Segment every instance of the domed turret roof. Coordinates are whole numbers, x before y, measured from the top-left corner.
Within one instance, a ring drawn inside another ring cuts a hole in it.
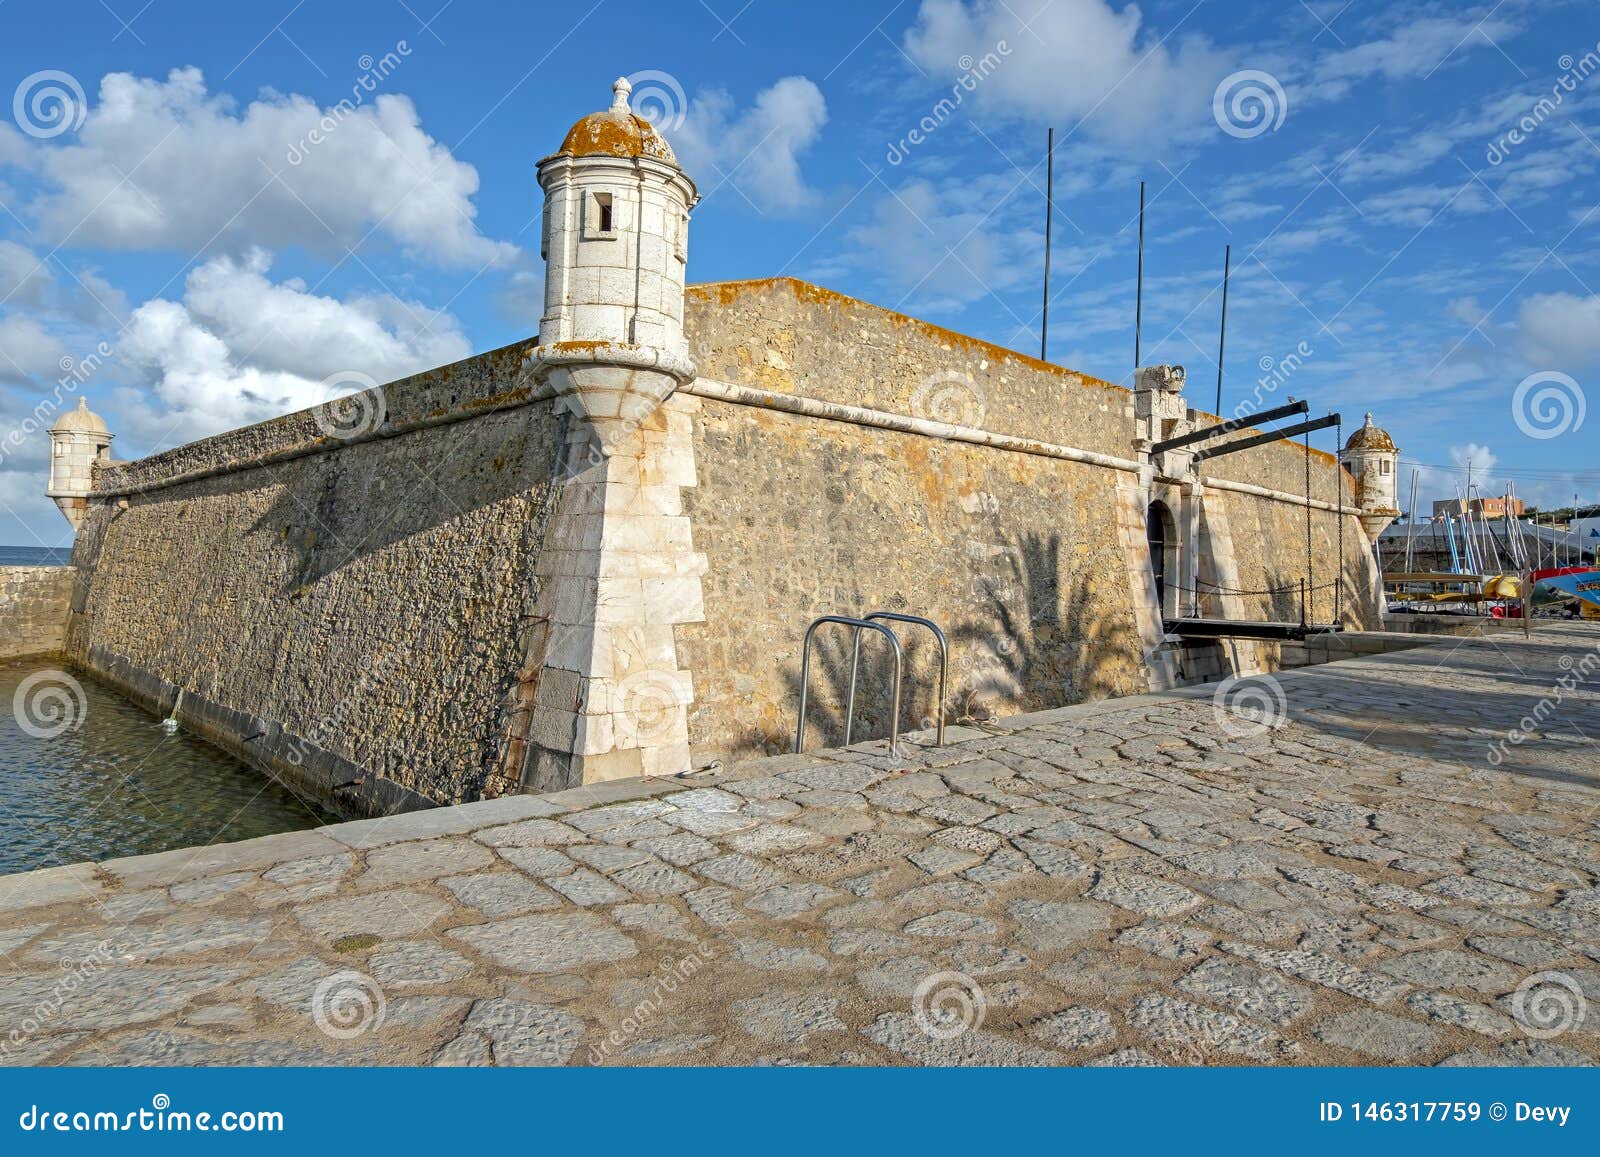
[[[1353,433],[1345,444],[1345,450],[1375,450],[1397,452],[1397,447],[1388,433],[1374,424],[1372,415],[1369,411],[1365,416],[1365,423]]]
[[[110,437],[108,428],[102,419],[88,409],[86,398],[79,396],[77,408],[65,411],[50,428],[50,433],[69,433],[102,434]]]
[[[571,127],[556,155],[587,156],[646,157],[677,166],[678,161],[671,147],[649,122],[631,111],[627,102],[633,87],[626,78],[618,78],[613,85],[614,100],[610,108],[584,117]]]

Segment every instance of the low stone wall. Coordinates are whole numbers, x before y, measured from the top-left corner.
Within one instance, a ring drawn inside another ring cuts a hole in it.
[[[1385,615],[1384,624],[1386,630],[1422,634],[1453,636],[1475,636],[1510,631],[1520,634],[1524,633],[1524,621],[1519,618],[1497,618],[1486,615],[1458,615],[1438,613],[1417,613],[1396,612]]]
[[[53,655],[62,651],[75,572],[72,566],[0,566],[0,659]]]
[[[1384,654],[1432,645],[1435,640],[1425,635],[1386,631],[1357,631],[1311,635],[1302,641],[1280,643],[1280,668],[1285,669],[1334,662],[1359,656]]]

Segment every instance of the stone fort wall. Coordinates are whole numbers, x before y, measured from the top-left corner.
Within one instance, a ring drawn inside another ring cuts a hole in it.
[[[66,566],[0,566],[0,660],[55,655],[63,649],[67,611],[74,581],[74,569]]]
[[[706,553],[705,623],[679,628],[695,674],[696,701],[690,716],[690,740],[717,751],[787,750],[795,729],[803,632],[814,616],[886,610],[921,615],[941,624],[951,643],[949,704],[958,715],[982,716],[1146,690],[1127,565],[1116,535],[1103,532],[1115,506],[1117,473],[1095,466],[706,400],[696,426],[697,486],[689,503],[696,548]],[[833,628],[813,645],[813,743],[838,742],[843,736],[841,704],[849,673],[848,632]],[[894,625],[908,651],[906,718],[931,718],[936,686],[935,648],[922,630]],[[888,660],[876,639],[865,642],[858,736],[886,734]]]
[[[1134,465],[1133,393],[1124,389],[797,281],[778,279],[690,287],[686,319],[702,377],[836,407],[831,417],[709,397],[702,383],[695,435],[698,486],[686,495],[698,551],[704,552],[706,622],[678,628],[696,678],[689,734],[698,752],[786,751],[794,736],[803,631],[818,614],[892,610],[933,618],[951,641],[949,705],[956,715],[1006,714],[1150,689],[1145,657],[1155,643],[1139,474],[1117,466],[864,425],[859,410],[881,411],[1092,451]],[[1206,544],[1198,561],[1203,585],[1291,592],[1307,573],[1304,506],[1244,491],[1208,488],[1206,502],[1232,533],[1220,561]],[[1342,617],[1353,626],[1376,626],[1378,617],[1364,534],[1356,518],[1324,507],[1355,501],[1353,482],[1331,454],[1312,451],[1310,620],[1333,622],[1340,523],[1344,537]],[[1298,445],[1276,443],[1206,463],[1206,476],[1302,495],[1307,457]],[[814,742],[839,739],[851,658],[843,632],[820,638],[813,655]],[[917,628],[898,628],[908,652],[906,718],[928,719],[936,681],[935,651]],[[888,667],[872,643],[864,644],[857,736],[886,733]],[[1202,612],[1236,618],[1298,619],[1298,593],[1206,599]],[[1181,658],[1174,674],[1190,680],[1227,674],[1219,656]],[[1277,648],[1251,645],[1251,665],[1273,667]],[[1137,508],[1137,526],[1119,527],[1119,504]]]
[[[545,757],[601,712],[573,674],[573,624],[607,615],[565,567],[590,551],[610,508],[574,494],[586,472],[572,465],[573,419],[519,376],[525,346],[511,346],[383,387],[381,422],[349,439],[330,436],[311,410],[101,470],[79,540],[67,645],[72,660],[261,767],[355,815],[498,794],[524,783],[544,789],[572,786],[570,769]],[[701,374],[656,415],[675,460],[659,499],[685,539],[655,562],[675,562],[669,670],[692,686],[687,736],[694,761],[789,746],[794,724],[801,632],[814,615],[896,609],[935,618],[950,634],[952,715],[981,716],[1147,690],[1160,631],[1141,526],[1146,483],[1136,460],[1131,392],[801,283],[782,279],[691,288],[684,322]],[[1276,443],[1215,464],[1247,489],[1207,489],[1209,535],[1228,547],[1202,552],[1201,573],[1246,589],[1297,581],[1304,568],[1304,510],[1247,488],[1300,489],[1305,463],[1298,448]],[[1359,523],[1320,507],[1312,512],[1317,568],[1331,582],[1333,528],[1345,523],[1347,618],[1375,625]],[[840,738],[838,699],[849,670],[842,634],[826,638],[817,658],[814,744]],[[881,654],[866,647],[857,738],[886,732]],[[931,715],[932,648],[907,628],[909,715]],[[1313,458],[1314,493],[1353,500],[1348,478],[1326,454]]]
[[[81,568],[68,637],[72,658],[161,714],[169,713],[230,751],[353,814],[476,798],[505,789],[499,770],[507,725],[504,709],[518,686],[523,630],[538,592],[532,575],[541,547],[566,417],[515,387],[521,348],[508,348],[392,384],[384,392],[387,436],[344,440],[323,433],[309,410],[105,470],[73,555]]]

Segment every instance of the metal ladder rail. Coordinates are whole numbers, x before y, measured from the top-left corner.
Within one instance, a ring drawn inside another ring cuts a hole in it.
[[[862,616],[862,621],[888,620],[923,626],[932,633],[939,648],[941,657],[936,705],[936,746],[944,746],[945,722],[945,700],[948,670],[948,643],[945,634],[939,626],[931,620],[920,616],[884,611],[874,611]],[[855,631],[846,715],[845,745],[850,746],[860,649],[860,628]]]
[[[890,744],[890,755],[898,756],[898,730],[901,702],[903,663],[903,652],[898,638],[891,629],[877,622],[843,616],[825,615],[814,620],[807,628],[802,647],[802,682],[794,753],[803,753],[806,711],[808,701],[810,649],[813,636],[819,627],[825,624],[838,624],[852,627],[857,641],[862,629],[872,630],[882,634],[889,641],[894,657],[894,673]],[[847,712],[846,726],[848,735],[850,720]],[[853,709],[853,699],[846,711]]]

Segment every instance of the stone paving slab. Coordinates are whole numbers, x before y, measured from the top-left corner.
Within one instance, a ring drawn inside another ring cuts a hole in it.
[[[681,779],[630,781],[329,826],[239,843],[0,877],[0,1059],[11,1064],[1094,1064],[1591,1064],[1600,1059],[1600,749],[1600,629],[1567,623],[1484,639],[1459,639],[1236,683],[1068,707],[951,731],[944,749],[920,733],[895,757],[881,743],[758,761]]]

